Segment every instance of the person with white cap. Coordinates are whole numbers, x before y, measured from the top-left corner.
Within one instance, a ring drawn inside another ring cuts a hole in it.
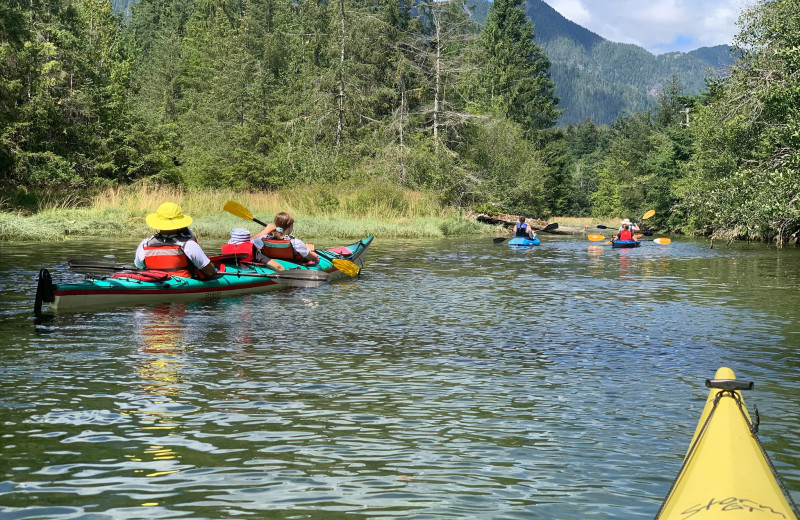
[[[247,262],[256,262],[266,265],[275,271],[281,271],[285,269],[280,263],[267,257],[263,252],[264,244],[262,240],[258,238],[251,239],[250,232],[247,228],[234,228],[231,232],[231,238],[228,243],[222,246],[222,254],[242,254],[246,255],[243,260]]]
[[[636,223],[632,223],[629,219],[626,218],[621,221],[620,227],[617,234],[613,238],[614,240],[625,241],[631,241],[636,240],[634,233],[640,230],[640,229]]]
[[[193,222],[191,217],[183,214],[179,205],[171,202],[167,202],[160,205],[155,213],[147,215],[146,220],[148,226],[156,230],[156,234],[149,238],[144,239],[137,248],[134,260],[134,264],[141,269],[160,270],[168,273],[173,276],[189,278],[210,279],[217,276],[215,267],[199,245],[194,235],[187,227]]]
[[[637,232],[641,231],[637,223],[632,223],[629,218],[624,218],[621,222],[619,230],[621,230],[623,225],[628,225],[630,228],[632,232]]]

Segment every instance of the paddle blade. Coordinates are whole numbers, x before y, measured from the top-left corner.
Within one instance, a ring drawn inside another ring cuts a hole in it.
[[[643,215],[642,220],[646,220],[654,216],[655,215],[655,211],[656,210],[652,209],[650,210],[649,210]]]
[[[590,234],[586,237],[591,241],[601,241],[605,240],[605,236],[598,234]]]
[[[248,209],[239,203],[229,200],[224,204],[223,209],[227,212],[233,215],[241,218],[250,220],[254,220],[253,216]]]
[[[500,243],[506,240],[508,238],[504,237],[493,238],[493,243],[496,244]]]
[[[250,220],[254,222],[263,226],[267,227],[266,223],[254,217],[247,208],[240,204],[234,201],[227,201],[223,207],[224,210],[236,216],[241,218]]]
[[[118,265],[110,261],[101,259],[83,258],[78,258],[68,260],[68,266],[71,271],[83,274],[108,274],[116,272],[127,271],[133,269],[132,267]]]
[[[359,274],[360,268],[354,263],[348,260],[342,259],[333,259],[331,261],[335,267],[346,275],[351,277],[355,277]]]
[[[652,241],[654,242],[661,245],[667,245],[671,243],[671,239],[667,238],[657,238]]]

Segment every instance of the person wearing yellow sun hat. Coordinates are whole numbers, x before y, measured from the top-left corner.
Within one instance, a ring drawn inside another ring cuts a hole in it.
[[[195,237],[188,227],[192,222],[192,217],[183,214],[179,205],[171,202],[166,202],[159,206],[155,213],[147,215],[146,220],[148,226],[156,230],[156,234],[143,240],[137,248],[134,263],[138,268],[164,271],[173,276],[189,278],[209,279],[216,277],[216,269],[197,242]]]

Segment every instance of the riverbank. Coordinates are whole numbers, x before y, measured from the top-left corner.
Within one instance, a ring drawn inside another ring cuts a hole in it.
[[[109,189],[92,196],[43,200],[34,211],[0,211],[0,241],[59,241],[79,236],[145,237],[152,232],[145,222],[146,215],[153,212],[163,202],[172,201],[181,205],[184,212],[194,219],[192,229],[201,237],[226,239],[233,227],[245,227],[254,232],[261,229],[260,225],[226,213],[223,209],[225,201],[232,200],[244,204],[258,220],[269,222],[279,211],[288,211],[296,218],[295,232],[305,238],[359,238],[370,234],[391,238],[431,238],[477,234],[492,235],[504,233],[500,226],[488,226],[464,217],[456,209],[441,206],[432,195],[378,184],[366,186],[299,187],[270,193],[258,192],[218,191],[188,192],[171,187],[143,184],[136,186]]]

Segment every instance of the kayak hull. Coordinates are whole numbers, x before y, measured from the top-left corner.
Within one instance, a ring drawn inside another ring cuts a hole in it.
[[[69,311],[93,308],[106,308],[115,306],[173,302],[185,302],[206,300],[260,293],[300,286],[311,287],[348,277],[333,265],[332,260],[338,258],[353,262],[359,269],[363,266],[364,256],[374,237],[370,236],[348,246],[321,251],[319,264],[312,266],[298,266],[289,262],[279,261],[288,271],[280,271],[282,277],[269,278],[275,271],[257,264],[237,264],[224,256],[211,258],[215,265],[224,265],[225,275],[212,280],[202,280],[174,277],[155,282],[107,276],[90,277],[78,283],[55,284],[50,281],[50,274],[45,270],[40,274],[34,311],[38,313],[44,305],[55,311]],[[286,274],[304,270],[304,276],[294,279]]]
[[[640,246],[641,241],[639,240],[622,241],[618,240],[612,240],[611,242],[612,248],[635,248]]]
[[[507,243],[511,246],[523,247],[532,246],[539,246],[540,242],[539,238],[532,239],[523,237],[514,237]]]
[[[698,520],[779,519],[797,519],[772,470],[771,465],[756,436],[750,429],[751,420],[738,390],[726,390],[712,387],[681,470],[656,519],[661,520],[693,519]],[[715,380],[735,381],[735,375],[731,369],[724,367],[716,371]]]

